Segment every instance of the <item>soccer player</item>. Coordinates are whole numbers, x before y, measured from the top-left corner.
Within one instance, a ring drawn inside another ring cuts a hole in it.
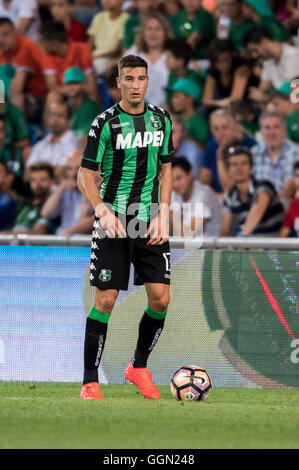
[[[127,290],[131,261],[135,269],[135,285],[144,284],[149,302],[139,324],[139,336],[134,354],[125,372],[125,377],[137,386],[144,397],[152,399],[160,399],[160,394],[152,379],[152,374],[147,368],[147,360],[162,332],[169,302],[170,272],[170,254],[168,230],[168,207],[170,203],[172,184],[171,156],[173,152],[171,122],[169,114],[163,109],[144,102],[148,84],[147,62],[138,57],[130,55],[120,59],[117,81],[122,97],[120,102],[104,112],[95,119],[91,126],[78,175],[78,186],[95,210],[95,219],[91,253],[90,278],[91,285],[96,287],[94,303],[87,317],[84,350],[84,374],[81,399],[102,399],[98,381],[98,369],[105,343],[109,318],[120,290]],[[93,179],[100,166],[103,179],[99,192]]]

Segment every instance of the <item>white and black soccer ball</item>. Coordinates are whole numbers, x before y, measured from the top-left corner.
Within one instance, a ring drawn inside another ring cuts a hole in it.
[[[212,385],[210,377],[206,371],[201,367],[193,365],[188,365],[190,366],[183,367],[176,371],[173,376],[170,383],[170,387],[172,394],[176,400],[189,401],[199,401],[203,400],[208,396],[212,389]]]

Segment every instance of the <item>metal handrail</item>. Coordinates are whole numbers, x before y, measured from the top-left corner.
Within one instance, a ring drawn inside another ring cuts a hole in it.
[[[258,249],[265,249],[299,250],[299,238],[281,238],[247,237],[215,237],[193,238],[188,238],[170,237],[170,248],[179,249],[239,249],[237,248],[249,249],[253,248]],[[73,235],[69,236],[51,235],[38,235],[12,234],[10,235],[0,235],[0,245],[21,245],[30,246],[34,245],[47,246],[65,246],[80,247],[90,246],[91,240],[91,235]]]

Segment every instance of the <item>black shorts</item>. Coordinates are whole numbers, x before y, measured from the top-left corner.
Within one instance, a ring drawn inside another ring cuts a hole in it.
[[[98,288],[102,290],[112,289],[119,290],[128,290],[131,262],[134,267],[134,285],[142,285],[145,283],[153,283],[170,284],[170,249],[169,242],[166,242],[161,245],[146,245],[151,237],[125,238],[108,238],[102,228],[98,217],[96,215],[94,225],[94,229],[92,237],[90,268],[90,285]]]

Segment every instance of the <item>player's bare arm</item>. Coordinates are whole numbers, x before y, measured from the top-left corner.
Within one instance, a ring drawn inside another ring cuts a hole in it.
[[[150,245],[160,245],[168,241],[169,237],[169,208],[171,196],[172,188],[172,168],[171,163],[167,163],[162,165],[161,174],[161,187],[160,200],[159,211],[158,215],[151,223],[148,228],[146,235],[147,236],[151,235],[151,237],[147,244]]]
[[[119,237],[126,237],[126,233],[121,223],[117,217],[111,212],[102,200],[99,194],[99,192],[94,180],[96,171],[81,167],[78,172],[78,186],[80,190],[83,195],[89,202],[94,209],[96,215],[100,218],[102,227],[108,237],[112,238]]]

